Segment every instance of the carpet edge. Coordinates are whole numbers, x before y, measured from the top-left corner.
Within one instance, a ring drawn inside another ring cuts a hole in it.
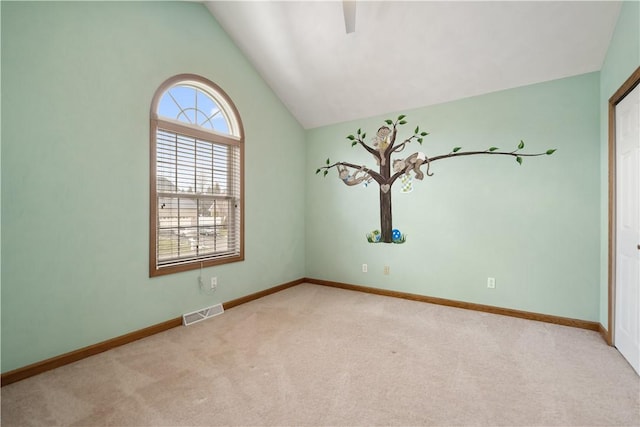
[[[590,330],[598,332],[604,337],[604,327],[598,322],[584,320],[544,314],[480,304],[447,299],[403,292],[364,286],[311,278],[304,278],[306,283],[343,289],[415,301],[435,304],[490,313],[531,320]]]
[[[0,374],[1,387],[32,377],[39,374],[86,358],[109,350],[153,335],[182,325],[182,317],[178,317],[166,321],[94,344],[37,362]],[[301,278],[226,302],[222,304],[225,310],[229,309],[300,284],[305,280]]]

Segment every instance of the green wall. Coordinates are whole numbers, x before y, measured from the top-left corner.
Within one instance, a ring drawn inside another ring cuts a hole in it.
[[[2,115],[1,110],[2,102],[0,102],[0,293],[1,295],[2,284],[2,257],[1,253],[2,229],[2,190],[1,192],[2,184],[2,175],[1,171],[2,157],[2,131],[1,133]],[[2,37],[1,25],[2,19],[2,3],[0,0],[0,94],[2,94],[2,59],[1,55]],[[1,306],[1,296],[0,297],[0,320],[1,318],[2,309]],[[2,346],[0,341],[0,354]],[[0,330],[1,328],[1,322],[0,324]]]
[[[3,372],[155,324],[208,305],[229,300],[304,276],[304,153],[304,131],[266,85],[202,4],[189,2],[66,2],[62,3],[2,2],[2,213],[2,368]],[[197,271],[150,279],[148,275],[149,165],[149,106],[155,90],[168,77],[185,72],[199,74],[221,85],[237,105],[246,131],[246,233],[244,262],[205,269],[204,277],[218,276],[218,293],[202,294],[197,285]]]
[[[600,228],[601,232],[600,271],[600,296],[599,321],[606,329],[608,324],[608,100],[631,75],[640,64],[640,2],[634,1],[625,1],[622,5],[617,24],[604,62],[600,74],[600,118],[601,158],[600,167],[601,175],[600,179],[601,191],[601,217]]]
[[[599,316],[599,206],[600,202],[598,72],[582,75],[403,112],[407,115],[406,136],[410,135],[417,124],[429,133],[422,147],[410,146],[405,155],[421,149],[429,156],[446,153],[457,145],[469,150],[483,150],[493,145],[510,150],[523,138],[527,150],[540,152],[550,148],[559,149],[553,156],[526,158],[520,167],[512,157],[478,156],[444,160],[431,164],[434,175],[414,184],[414,192],[402,195],[397,184],[393,188],[393,226],[409,236],[403,245],[367,243],[365,234],[379,227],[378,187],[346,187],[333,169],[325,179],[313,173],[327,159],[375,166],[372,157],[346,140],[345,136],[361,128],[372,136],[386,118],[395,118],[399,113],[314,129],[307,133],[306,261],[308,277],[323,279],[594,321]],[[496,277],[496,289],[487,289],[487,277]],[[368,263],[369,273],[361,273],[362,263]],[[390,275],[383,275],[384,264],[390,266]]]

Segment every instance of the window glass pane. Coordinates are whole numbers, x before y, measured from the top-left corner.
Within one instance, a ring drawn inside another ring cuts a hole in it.
[[[229,148],[223,145],[215,144],[213,147],[214,159],[212,164],[213,168],[213,180],[216,184],[217,194],[228,195],[228,168],[229,170],[228,152]]]
[[[171,97],[166,94],[161,99],[159,104],[158,111],[159,115],[169,118],[175,119],[179,116],[180,112],[180,108]]]
[[[176,181],[176,135],[159,130],[156,135],[156,160],[157,164],[156,168],[157,176],[157,191],[162,192],[177,192]]]
[[[178,198],[179,208],[179,216],[178,220],[179,226],[179,235],[181,239],[181,250],[180,257],[187,256],[193,256],[197,255],[198,229],[198,216],[197,201],[192,199]]]
[[[204,93],[198,90],[197,95],[198,121],[198,125],[210,129],[214,129],[213,124],[211,121],[211,118],[221,113],[219,108],[215,102],[208,96]]]
[[[200,200],[199,203],[201,214],[199,218],[199,254],[201,255],[212,254],[216,252],[216,235],[215,218],[213,215],[213,207],[215,202],[212,200]]]
[[[175,119],[191,124],[196,124],[195,117],[195,103],[196,89],[188,86],[175,86],[169,90],[167,94],[176,104],[179,108],[179,112]]]
[[[181,234],[188,235],[188,237],[194,237],[196,233],[193,232],[198,224],[197,220],[198,216],[197,201],[192,199],[180,198],[178,200],[179,209],[178,214],[179,218],[178,219],[180,231]]]
[[[222,114],[216,114],[211,120],[213,123],[213,128],[217,131],[224,134],[231,134],[227,121]]]
[[[157,187],[157,191],[160,192],[176,192],[175,188],[176,188],[175,184],[171,180],[173,177],[158,176]]]
[[[176,85],[165,92],[158,105],[158,115],[193,125],[199,126],[209,130],[213,130],[225,134],[230,134],[229,125],[217,102],[213,98],[203,91],[194,87],[186,85]]]
[[[160,260],[175,258],[179,256],[179,252],[178,213],[178,199],[174,198],[158,198],[158,256]]]
[[[178,136],[176,149],[177,161],[177,181],[178,191],[180,192],[195,193],[195,139],[181,136]]]
[[[180,251],[180,238],[178,235],[166,230],[160,230],[158,238],[158,259],[160,262],[175,259],[179,257]]]
[[[171,230],[169,231],[177,230],[178,226],[178,198],[162,198],[162,197],[158,199],[158,209],[159,229],[162,230]]]
[[[202,231],[200,238],[200,255],[205,255],[212,254],[216,253],[217,249],[216,241],[217,241],[215,232],[216,233],[214,228],[207,228]]]
[[[196,192],[202,194],[212,194],[213,190],[213,176],[212,169],[213,153],[212,144],[204,141],[196,141]]]

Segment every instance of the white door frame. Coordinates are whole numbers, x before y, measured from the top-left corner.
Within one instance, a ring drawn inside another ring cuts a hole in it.
[[[637,86],[640,84],[640,66],[633,73],[614,94],[609,100],[608,121],[608,125],[609,185],[609,206],[608,213],[609,217],[608,260],[608,324],[606,334],[602,334],[609,345],[615,345],[614,327],[615,311],[616,251],[616,161],[616,121],[615,108],[619,102]]]

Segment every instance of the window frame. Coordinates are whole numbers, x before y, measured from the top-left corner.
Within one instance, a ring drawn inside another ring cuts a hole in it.
[[[240,116],[235,105],[227,94],[217,85],[204,77],[193,74],[179,74],[168,79],[159,86],[152,99],[150,110],[150,183],[149,252],[149,276],[153,277],[241,261],[244,261],[244,195],[245,191],[244,182],[244,130]],[[173,263],[165,265],[159,265],[158,249],[158,230],[159,224],[158,204],[157,135],[158,129],[166,130],[187,137],[212,143],[238,147],[239,162],[239,222],[237,226],[239,251],[237,255],[227,256],[213,255],[196,259],[183,261],[177,260]],[[230,136],[206,129],[206,128],[159,116],[158,111],[159,103],[163,96],[168,90],[177,85],[189,85],[211,95],[227,120],[229,128]]]

